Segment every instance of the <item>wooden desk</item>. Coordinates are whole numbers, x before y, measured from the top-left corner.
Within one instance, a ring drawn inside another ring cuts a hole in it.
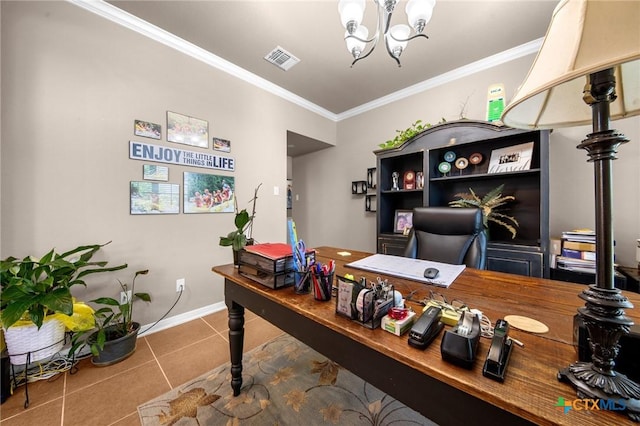
[[[577,353],[572,344],[572,318],[583,302],[578,296],[583,286],[568,283],[467,268],[447,290],[409,280],[390,278],[398,290],[405,295],[415,289],[418,297],[427,297],[431,289],[451,299],[461,300],[471,307],[479,309],[493,321],[510,314],[526,316],[540,320],[550,328],[548,334],[536,335],[511,328],[510,336],[523,342],[525,347],[514,347],[504,384],[482,376],[482,369],[491,341],[481,338],[475,365],[470,371],[443,361],[440,354],[441,335],[424,351],[407,346],[407,336],[398,337],[381,329],[371,330],[335,314],[335,300],[328,302],[316,302],[311,295],[298,295],[290,288],[273,290],[240,276],[232,265],[214,266],[213,271],[225,277],[225,297],[229,312],[229,332],[234,395],[239,394],[241,383],[244,313],[247,308],[385,392],[439,424],[540,424],[602,425],[631,423],[625,415],[610,411],[569,410],[566,414],[557,405],[559,396],[569,401],[577,399],[574,388],[557,380],[557,372],[577,360]],[[338,275],[348,273],[374,280],[379,275],[345,267],[344,264],[366,257],[369,253],[350,251],[352,256],[340,257],[336,248],[319,247],[316,255],[321,262],[336,259]],[[640,307],[640,295],[625,293],[636,307]],[[627,310],[627,315],[640,322],[638,309]],[[419,312],[420,305],[412,305]]]

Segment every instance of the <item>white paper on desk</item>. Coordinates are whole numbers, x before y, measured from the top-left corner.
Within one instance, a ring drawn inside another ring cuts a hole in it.
[[[458,276],[465,268],[465,265],[456,265],[397,256],[380,254],[375,254],[348,264],[346,266],[364,270],[386,274],[403,278],[407,278],[444,287],[449,287]],[[424,277],[424,272],[426,268],[435,268],[439,270],[439,275],[433,279],[428,279]]]

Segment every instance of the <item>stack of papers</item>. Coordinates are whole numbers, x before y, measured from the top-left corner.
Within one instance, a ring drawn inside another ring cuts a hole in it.
[[[443,263],[390,255],[379,254],[375,254],[370,256],[348,264],[345,266],[359,269],[415,280],[422,282],[444,287],[449,287],[458,276],[465,269],[466,265],[455,265]],[[439,270],[438,277],[431,279],[424,278],[424,272],[426,268],[435,268]]]

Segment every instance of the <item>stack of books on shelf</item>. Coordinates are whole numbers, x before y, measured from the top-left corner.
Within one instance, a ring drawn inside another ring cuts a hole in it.
[[[561,255],[556,258],[556,264],[557,268],[578,272],[582,272],[595,274],[596,270],[595,259],[596,261],[596,236],[594,231],[586,229],[580,229],[576,230],[563,232],[561,242]]]

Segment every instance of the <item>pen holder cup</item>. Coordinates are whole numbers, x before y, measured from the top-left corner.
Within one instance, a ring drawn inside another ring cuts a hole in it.
[[[312,275],[313,292],[315,300],[322,301],[330,301],[332,292],[332,286],[334,275],[333,273],[325,274],[320,273],[320,274],[314,272]]]
[[[311,272],[309,271],[297,272],[299,271],[294,271],[294,290],[296,294],[307,294],[311,292],[311,287],[312,281]]]

